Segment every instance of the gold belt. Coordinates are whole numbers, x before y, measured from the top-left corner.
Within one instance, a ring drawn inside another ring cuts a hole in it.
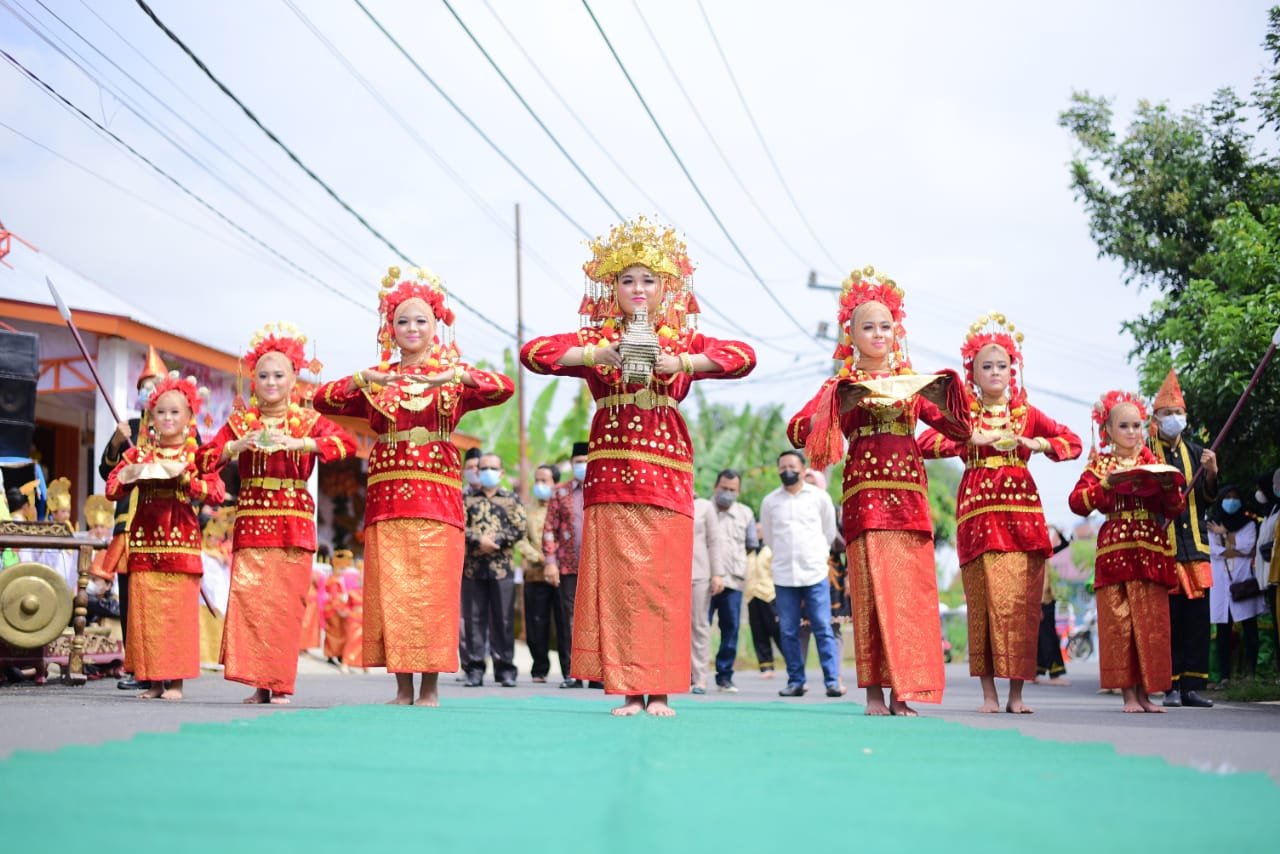
[[[259,487],[270,491],[287,490],[307,490],[308,485],[306,481],[273,477],[256,477],[242,480],[241,484],[245,487]]]
[[[1106,514],[1106,519],[1110,521],[1119,520],[1131,521],[1154,520],[1154,514],[1145,509],[1135,509],[1133,510],[1124,510]]]
[[[858,428],[855,432],[858,437],[864,437],[886,433],[901,436],[908,436],[913,434],[913,428],[904,423],[896,421],[888,421],[864,425]]]
[[[646,388],[633,393],[616,394],[607,396],[597,401],[598,407],[605,408],[626,405],[633,405],[642,410],[648,410],[658,407],[678,408],[678,400],[669,396],[656,393]]]
[[[1026,468],[1026,462],[1016,455],[1009,455],[989,456],[970,461],[967,468],[988,468],[1017,467]]]
[[[378,436],[381,441],[388,444],[394,444],[406,441],[415,446],[419,446],[436,441],[450,441],[453,433],[446,431],[431,431],[423,427],[413,427],[412,429],[385,433]]]

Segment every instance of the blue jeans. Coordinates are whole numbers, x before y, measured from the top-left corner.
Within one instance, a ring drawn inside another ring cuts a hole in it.
[[[715,657],[717,685],[731,684],[738,640],[742,599],[742,591],[726,588],[710,599],[709,619],[713,620],[718,616],[721,638],[719,648]]]
[[[788,685],[804,685],[806,681],[804,657],[799,638],[802,601],[815,640],[826,686],[835,688],[839,683],[839,652],[830,622],[831,606],[829,582],[824,579],[820,583],[804,587],[791,587],[777,586],[775,603],[778,611],[782,653],[786,662]]]

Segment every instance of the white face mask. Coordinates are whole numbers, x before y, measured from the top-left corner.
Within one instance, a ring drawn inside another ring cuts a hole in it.
[[[1162,435],[1171,438],[1180,435],[1185,428],[1187,423],[1184,415],[1171,414],[1159,418],[1159,429]]]
[[[1255,498],[1258,504],[1262,505],[1266,505],[1268,502],[1267,496],[1260,490],[1255,492]]]

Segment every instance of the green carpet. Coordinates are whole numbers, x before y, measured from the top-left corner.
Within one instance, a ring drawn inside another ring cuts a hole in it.
[[[683,704],[676,720],[612,720],[601,703],[539,698],[451,700],[441,710],[364,706],[290,712],[230,723],[189,725],[177,733],[141,735],[129,741],[16,755],[0,765],[0,807],[4,851],[135,851],[162,846],[175,851],[512,851],[705,852],[858,850],[883,845],[921,850],[998,851],[1016,847],[1034,851],[1272,851],[1280,788],[1262,774],[1212,775],[1149,758],[1118,756],[1109,745],[1053,743],[931,719],[865,719],[850,704],[805,708],[781,704]]]

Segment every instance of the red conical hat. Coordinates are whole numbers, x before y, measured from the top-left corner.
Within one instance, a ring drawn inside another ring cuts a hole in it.
[[[1177,376],[1174,370],[1170,369],[1154,399],[1153,410],[1169,407],[1186,408],[1185,400],[1182,393]]]
[[[136,380],[136,388],[140,388],[144,381],[148,379],[158,380],[166,376],[169,370],[154,347],[149,344],[147,358],[142,371]]]

